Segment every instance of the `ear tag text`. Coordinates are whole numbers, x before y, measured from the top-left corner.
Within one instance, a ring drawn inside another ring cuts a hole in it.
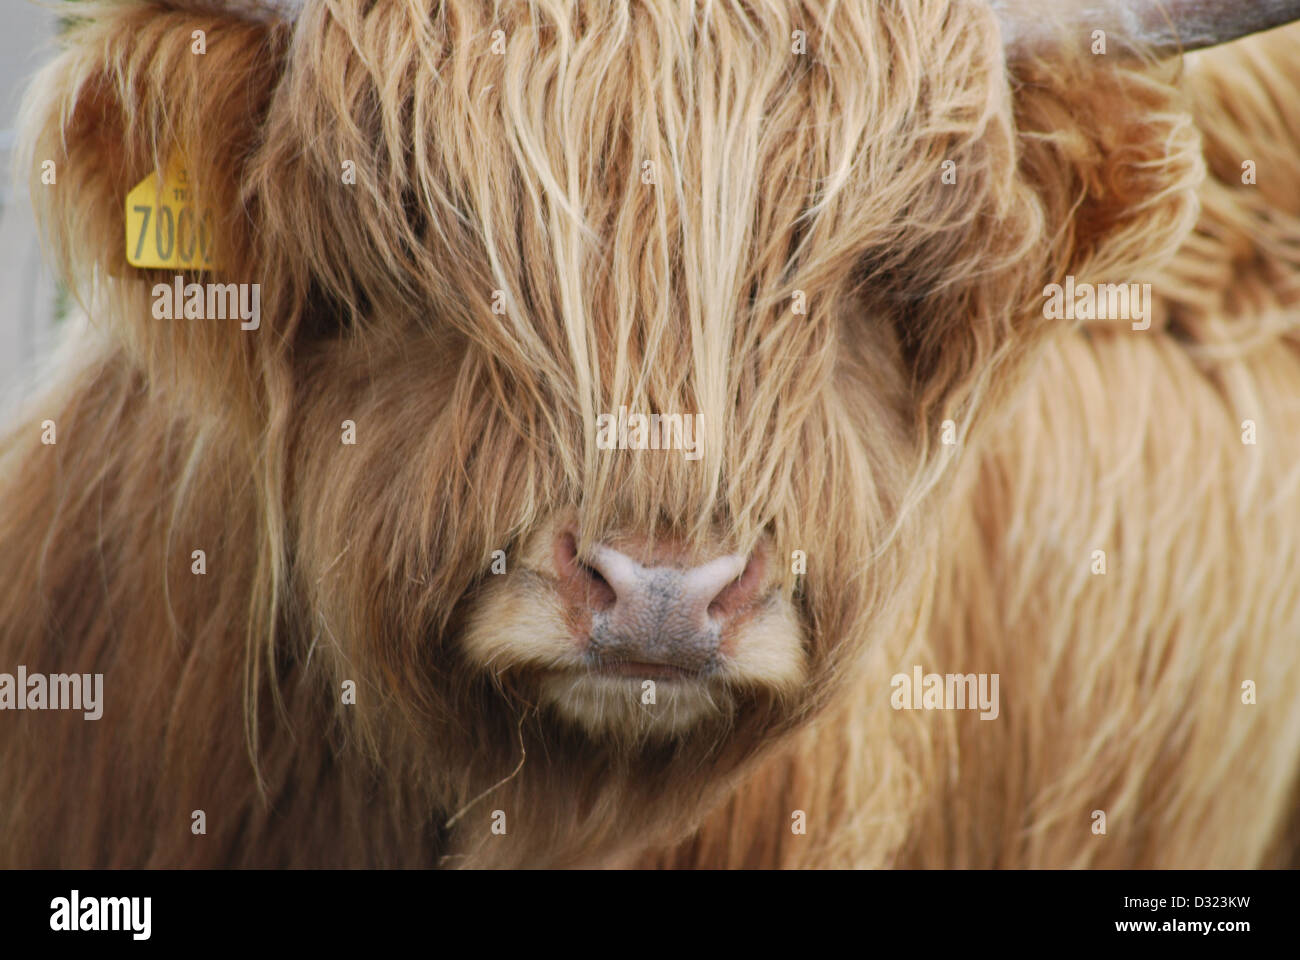
[[[126,259],[132,266],[144,268],[213,269],[217,267],[213,257],[214,239],[214,218],[211,208],[198,210],[185,163],[179,156],[172,156],[160,184],[157,173],[150,174],[128,193],[125,201]]]

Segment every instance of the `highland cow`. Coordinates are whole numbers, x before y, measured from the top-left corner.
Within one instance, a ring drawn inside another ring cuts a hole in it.
[[[1280,30],[1184,58],[1179,53],[1300,17],[1282,4],[1178,3],[1110,22],[971,0],[684,2],[398,0],[102,0],[71,5],[62,50],[27,93],[22,164],[45,232],[84,314],[0,448],[0,671],[102,677],[101,717],[48,709],[0,710],[0,864],[7,866],[1251,866],[1291,862],[1300,740],[1300,72],[1294,31]],[[211,269],[140,268],[127,262],[125,196],[180,157],[211,226]],[[154,315],[151,290],[184,283],[258,285],[261,321]],[[1070,284],[1152,285],[1147,320],[1066,318],[1045,308],[1044,290]],[[623,410],[691,422],[696,452],[598,441],[602,422]]]

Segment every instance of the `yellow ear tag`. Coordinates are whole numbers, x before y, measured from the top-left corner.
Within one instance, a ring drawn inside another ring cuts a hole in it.
[[[185,162],[175,154],[170,160],[161,184],[156,174],[150,174],[127,194],[125,203],[126,259],[132,266],[146,268],[166,268],[213,269],[214,219],[211,209],[197,210]]]

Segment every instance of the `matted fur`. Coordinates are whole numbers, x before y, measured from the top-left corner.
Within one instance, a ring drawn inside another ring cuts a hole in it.
[[[1116,57],[1006,66],[995,21],[982,4],[916,0],[883,3],[309,2],[294,25],[212,1],[77,3],[78,21],[26,100],[26,172],[56,160],[59,188],[33,187],[41,217],[92,322],[69,332],[61,371],[4,442],[0,470],[0,668],[105,673],[103,720],[37,712],[0,717],[0,864],[65,865],[1254,865],[1281,859],[1300,749],[1297,559],[1300,445],[1285,423],[1300,394],[1297,325],[1300,145],[1299,77],[1276,36],[1207,55],[1187,73]],[[799,616],[802,683],[728,687],[731,708],[672,738],[593,736],[546,711],[527,662],[474,660],[465,631],[519,630],[508,592],[547,574],[538,545],[570,513],[584,549],[615,534],[675,539],[702,557],[769,543],[777,559],[807,551],[807,576],[786,575],[782,592]],[[263,328],[151,319],[149,289],[169,271],[135,271],[123,262],[122,197],[179,144],[220,224],[219,281],[262,283]],[[1041,288],[1062,279],[1136,282],[1158,274],[1162,299],[1152,331],[1044,321]],[[595,416],[617,408],[704,413],[703,459],[597,451]],[[1001,717],[889,709],[889,676],[916,663],[941,672],[1000,672]],[[1240,185],[1239,159],[1259,159],[1260,187]],[[488,573],[496,549],[513,565],[501,583]],[[190,550],[207,551],[208,575],[190,574]],[[58,444],[38,443],[43,418],[58,422]],[[959,425],[956,447],[937,442],[944,419]],[[1111,556],[1107,576],[1088,572],[1096,548]],[[1259,446],[1241,445],[1244,418],[1259,424]],[[1093,836],[1091,810],[1107,810],[1109,835]],[[1259,704],[1240,704],[1245,679],[1259,683]],[[206,30],[208,54],[190,54],[192,30]],[[507,811],[507,835],[488,830],[492,810]],[[792,31],[807,31],[808,55],[791,54]],[[794,809],[807,811],[808,835],[790,833]],[[359,442],[340,445],[339,423],[351,419]],[[344,679],[357,684],[357,705],[339,703]],[[189,831],[195,809],[207,812],[207,835]]]

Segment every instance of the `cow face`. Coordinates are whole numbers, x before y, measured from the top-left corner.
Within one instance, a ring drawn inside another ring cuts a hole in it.
[[[674,738],[712,742],[739,727],[776,728],[806,714],[833,686],[832,678],[907,615],[918,570],[895,547],[923,536],[903,513],[927,442],[917,417],[917,364],[933,365],[910,328],[941,313],[961,346],[956,317],[990,311],[961,276],[1015,257],[1037,225],[1031,192],[1016,184],[997,30],[988,13],[973,16],[946,55],[963,66],[940,76],[923,36],[946,25],[941,4],[902,24],[876,10],[845,11],[829,24],[798,8],[752,15],[719,7],[706,17],[593,3],[577,13],[494,21],[468,3],[416,25],[394,11],[309,7],[294,29],[301,49],[270,107],[266,130],[281,131],[253,165],[250,190],[275,199],[269,230],[321,239],[311,277],[312,330],[341,326],[333,337],[313,336],[299,363],[301,542],[313,604],[356,666],[411,648],[385,673],[416,685],[491,683],[514,708],[536,707],[547,724],[602,740],[634,745]],[[961,195],[942,180],[945,160],[966,171]],[[338,184],[339,158],[355,161],[357,184]],[[339,56],[346,62],[342,87],[320,72]],[[356,423],[358,443],[340,447],[338,423]],[[979,224],[1002,224],[991,244]]]
[[[1194,217],[1195,135],[1159,69],[1075,53],[1009,66],[995,12],[983,3],[741,4],[379,4],[335,0],[303,4],[292,20],[249,13],[257,4],[164,13],[123,8],[79,28],[82,42],[51,69],[75,84],[51,84],[46,133],[34,142],[78,180],[77,195],[37,191],[65,240],[71,275],[115,277],[92,295],[140,363],[192,417],[244,442],[267,529],[255,594],[254,635],[364,691],[351,720],[380,751],[472,758],[477,747],[548,735],[554,748],[636,750],[762,742],[808,718],[855,668],[875,657],[887,676],[920,620],[950,464],[976,444],[982,411],[994,408],[1047,330],[1039,291],[1069,274],[1123,279],[1175,248]],[[127,189],[179,144],[189,158],[194,190],[215,210],[220,281],[261,283],[261,328],[152,323],[146,296],[156,278],[122,264],[120,208]],[[202,58],[167,38],[198,29],[207,37]]]

